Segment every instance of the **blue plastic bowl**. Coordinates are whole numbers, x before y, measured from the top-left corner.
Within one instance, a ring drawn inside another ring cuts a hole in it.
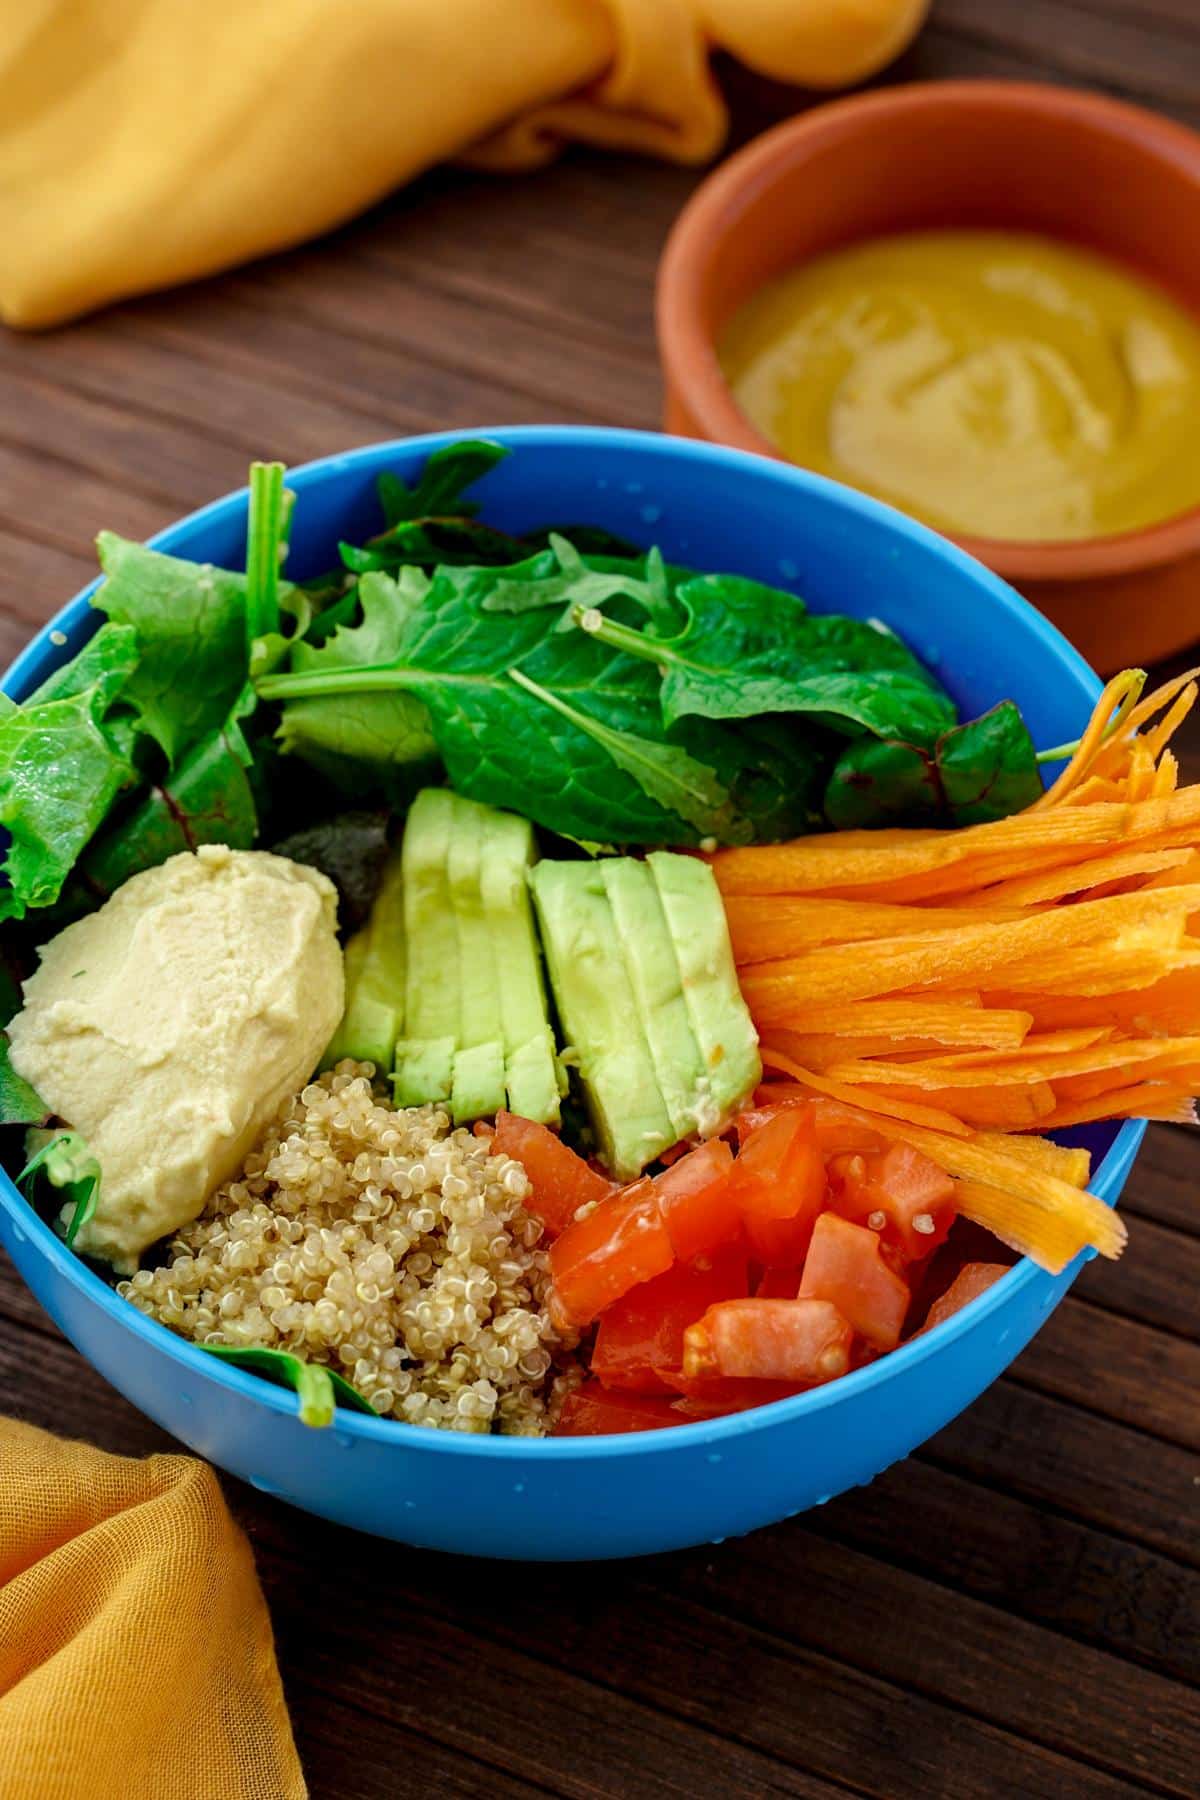
[[[344,1413],[325,1431],[299,1424],[294,1396],[208,1357],[125,1304],[36,1217],[7,1178],[0,1178],[0,1238],[38,1300],[79,1350],[126,1398],[196,1452],[268,1493],[349,1526],[425,1547],[506,1558],[557,1560],[620,1557],[721,1540],[804,1510],[873,1477],[935,1433],[980,1394],[1025,1346],[1075,1278],[1083,1257],[1056,1279],[1023,1260],[976,1302],[931,1333],[824,1389],[722,1420],[627,1436],[536,1441],[439,1433]],[[728,449],[636,432],[547,426],[493,431],[517,452],[486,479],[487,519],[517,532],[548,521],[592,522],[662,548],[669,559],[796,588],[813,607],[885,620],[936,670],[968,714],[1013,696],[1041,743],[1063,742],[1081,729],[1100,683],[1056,630],[993,574],[930,531],[878,503],[807,472]],[[310,576],[333,563],[338,537],[359,541],[378,526],[374,479],[385,468],[412,476],[429,452],[459,433],[385,443],[301,467],[288,478],[298,497],[290,572]],[[236,567],[243,554],[247,499],[244,489],[190,516],[152,540],[160,549]],[[10,669],[3,687],[19,699],[78,648],[96,625],[85,589]],[[1093,1191],[1116,1203],[1145,1127],[1129,1124],[1082,1133],[1099,1162]]]

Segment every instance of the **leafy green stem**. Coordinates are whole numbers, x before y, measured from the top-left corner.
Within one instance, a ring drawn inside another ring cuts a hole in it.
[[[286,546],[291,507],[284,493],[284,464],[255,462],[250,468],[246,563],[246,621],[248,646],[256,639],[280,629],[279,582],[281,549]]]
[[[307,1426],[321,1428],[333,1423],[336,1403],[374,1416],[374,1410],[366,1400],[344,1377],[323,1365],[308,1362],[292,1353],[264,1347],[201,1343],[197,1347],[237,1367],[247,1368],[280,1386],[290,1388],[297,1393],[299,1418]]]
[[[670,660],[670,652],[676,640],[657,638],[635,628],[626,626],[609,618],[597,608],[578,605],[571,609],[571,621],[590,636],[610,647],[661,665],[666,660]]]
[[[1119,731],[1129,713],[1139,700],[1147,679],[1147,672],[1138,670],[1136,674],[1137,678],[1123,695],[1103,733],[1100,742],[1105,744]],[[1068,743],[1039,751],[1036,759],[1039,765],[1070,760],[1078,750],[1082,739],[1078,738]]]

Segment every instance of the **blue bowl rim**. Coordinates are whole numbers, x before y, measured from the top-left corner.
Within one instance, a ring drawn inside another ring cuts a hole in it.
[[[524,425],[455,430],[375,442],[288,469],[287,484],[299,495],[331,474],[417,452],[427,453],[465,438],[491,437],[510,445],[549,448],[563,444],[718,465],[733,473],[815,493],[851,514],[885,524],[899,536],[933,552],[1036,638],[1047,653],[1081,679],[1097,698],[1102,688],[1098,676],[1056,627],[1004,582],[966,552],[896,509],[811,471],[726,446],[626,428],[564,425]],[[1096,1253],[1084,1252],[1063,1276],[1053,1277],[1024,1257],[980,1297],[926,1335],[916,1337],[872,1363],[822,1387],[723,1418],[624,1434],[539,1439],[404,1428],[400,1423],[339,1408],[332,1429],[347,1436],[429,1454],[577,1460],[651,1455],[669,1447],[685,1451],[792,1421],[849,1400],[934,1357],[1035,1285],[1043,1285],[1048,1295]],[[0,1169],[0,1203],[19,1231],[38,1244],[54,1270],[136,1337],[194,1374],[284,1415],[297,1416],[298,1402],[292,1393],[203,1352],[129,1304],[66,1245],[26,1202],[6,1173]],[[52,633],[79,625],[101,580],[97,576],[41,628],[0,679],[3,692],[22,685]],[[1145,1121],[1125,1120],[1093,1177],[1092,1188],[1119,1185],[1131,1166],[1146,1129]],[[216,522],[247,507],[248,488],[232,491],[163,528],[146,542],[168,552],[179,531]]]

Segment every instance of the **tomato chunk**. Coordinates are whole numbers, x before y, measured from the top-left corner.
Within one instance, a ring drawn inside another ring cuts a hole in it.
[[[793,1299],[798,1297],[802,1269],[798,1266],[782,1266],[774,1265],[763,1269],[754,1291],[757,1297],[768,1298]]]
[[[801,1263],[826,1194],[824,1162],[817,1143],[811,1115],[800,1109],[786,1109],[768,1119],[746,1139],[734,1166],[731,1184],[734,1201],[740,1211],[748,1243],[755,1257],[765,1264]]]
[[[663,1382],[680,1396],[674,1409],[691,1417],[712,1416],[770,1403],[806,1391],[809,1383],[743,1378],[729,1378],[718,1375],[687,1375],[679,1371],[663,1372]]]
[[[660,1373],[681,1368],[685,1329],[717,1301],[747,1295],[747,1264],[744,1252],[737,1248],[717,1253],[702,1266],[679,1262],[659,1276],[638,1285],[606,1309],[599,1323],[591,1360],[591,1371],[607,1385],[652,1393],[669,1391]]]
[[[945,1239],[955,1219],[954,1182],[931,1159],[906,1144],[894,1143],[882,1152],[836,1156],[829,1165],[833,1209],[843,1217],[879,1232],[883,1243],[899,1252],[905,1261],[919,1261],[930,1255]]]
[[[711,1375],[817,1384],[846,1373],[853,1333],[850,1325],[834,1305],[820,1299],[775,1300],[755,1298],[718,1302],[684,1333],[684,1375]]]
[[[899,1341],[910,1299],[907,1283],[883,1261],[878,1235],[868,1228],[851,1223],[832,1212],[824,1212],[817,1222],[802,1275],[800,1297],[829,1301],[869,1343],[879,1350],[891,1350]]]
[[[579,1436],[623,1433],[661,1428],[688,1422],[672,1409],[670,1401],[638,1395],[611,1393],[596,1381],[588,1381],[566,1398],[552,1432],[553,1436]]]
[[[965,1264],[948,1288],[929,1308],[922,1330],[928,1330],[948,1319],[985,1292],[1008,1270],[1008,1265],[976,1262]]]
[[[533,1190],[526,1209],[542,1220],[547,1237],[556,1237],[573,1222],[576,1210],[584,1204],[604,1198],[613,1191],[611,1183],[591,1167],[545,1126],[502,1110],[497,1113],[492,1148],[494,1154],[512,1157],[524,1166]]]
[[[663,1218],[677,1258],[688,1262],[738,1238],[741,1230],[741,1215],[729,1184],[734,1167],[732,1151],[725,1141],[715,1138],[690,1151],[655,1179],[655,1188]]]
[[[644,1178],[600,1201],[592,1212],[568,1225],[549,1247],[549,1259],[552,1284],[551,1304],[556,1317],[582,1328],[635,1286],[665,1272],[674,1260],[674,1251],[659,1209],[653,1181]]]
[[[774,1082],[764,1084],[756,1090],[753,1108],[739,1115],[736,1121],[740,1133],[744,1119],[760,1120],[762,1115],[782,1110],[802,1109],[808,1113],[814,1125],[817,1141],[825,1155],[883,1150],[890,1141],[871,1124],[869,1118],[845,1104],[820,1095],[796,1083]]]

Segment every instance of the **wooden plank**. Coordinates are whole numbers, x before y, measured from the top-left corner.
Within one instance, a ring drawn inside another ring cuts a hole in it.
[[[1017,1380],[1144,1431],[1188,1449],[1200,1450],[1200,1345],[1069,1298],[1057,1308],[1009,1372]]]
[[[1130,1176],[1127,1191],[1121,1203],[1131,1214],[1148,1218],[1195,1238],[1200,1238],[1200,1202],[1197,1191],[1197,1169],[1200,1164],[1200,1137],[1186,1127],[1155,1124],[1148,1129],[1139,1157]]]
[[[1121,1315],[1195,1341],[1200,1340],[1200,1239],[1157,1225],[1143,1215],[1131,1223],[1127,1248],[1116,1265],[1098,1257],[1085,1266],[1071,1292]],[[1200,1141],[1194,1140],[1193,1156],[1200,1154]]]
[[[972,1407],[931,1440],[919,1456],[1037,1503],[1042,1503],[1178,1559],[1192,1567],[1200,1567],[1200,1538],[1196,1530],[1200,1493],[1200,1465],[1193,1454],[1003,1379],[979,1397]]]
[[[1195,105],[1198,85],[1193,60],[1183,53],[1174,33],[1166,34],[1139,20],[1092,11],[1083,30],[1078,0],[1022,0],[1021,6],[998,9],[988,0],[940,0],[935,15],[941,28],[1047,64],[1084,81],[1128,92],[1131,72],[1135,72],[1137,94],[1144,101],[1167,107],[1188,108]]]
[[[873,1481],[804,1516],[805,1529],[927,1574],[943,1585],[1079,1638],[1115,1656],[1138,1661],[1174,1679],[1200,1685],[1200,1576],[1171,1559],[916,1458],[910,1458]]]
[[[0,667],[5,667],[25,645],[38,628],[96,574],[95,562],[51,546],[39,544],[0,528],[0,588],[6,599],[0,618]]]
[[[525,1800],[533,1793],[565,1794],[562,1786],[544,1787],[510,1775],[493,1762],[484,1763],[442,1744],[434,1734],[380,1719],[327,1684],[296,1679],[293,1674],[286,1691],[296,1745],[312,1796],[336,1796],[336,1800],[430,1800],[478,1800],[485,1792],[490,1800]]]

